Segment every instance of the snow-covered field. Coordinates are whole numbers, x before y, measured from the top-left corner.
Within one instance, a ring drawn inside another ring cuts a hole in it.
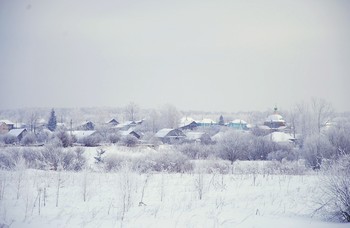
[[[319,177],[315,174],[295,176],[291,175],[233,174],[204,174],[200,173],[186,174],[162,173],[140,174],[132,172],[125,166],[121,171],[114,173],[108,173],[84,171],[78,173],[70,172],[43,171],[22,169],[15,171],[0,171],[0,224],[6,224],[12,227],[128,227],[318,227],[349,227],[347,224],[325,222],[319,214],[313,215],[313,211],[317,208],[317,198],[321,196]]]

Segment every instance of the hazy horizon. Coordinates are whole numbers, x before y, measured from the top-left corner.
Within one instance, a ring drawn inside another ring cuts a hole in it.
[[[272,110],[275,105],[281,109],[290,109],[296,102],[309,101],[312,97],[323,98],[330,102],[337,112],[350,111],[349,93],[350,77],[350,2],[338,0],[284,1],[271,0],[265,1],[159,1],[106,1],[98,3],[94,1],[14,1],[0,1],[0,74],[2,87],[0,91],[0,110],[37,107],[41,108],[122,107],[133,101],[143,108],[156,108],[169,103],[181,110],[208,111],[217,112],[261,111]]]

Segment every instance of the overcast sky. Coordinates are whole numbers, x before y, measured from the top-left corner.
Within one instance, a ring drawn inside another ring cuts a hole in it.
[[[0,109],[28,107],[66,107],[123,106],[130,102],[134,102],[145,108],[157,107],[163,104],[170,103],[183,110],[226,111],[244,111],[273,109],[274,104],[286,110],[298,101],[308,101],[312,97],[324,98],[331,102],[337,111],[350,111],[350,1],[327,0],[251,1],[220,0],[216,1],[202,0],[169,1],[165,0],[118,0],[102,1],[90,0],[29,1],[1,0],[0,8]]]

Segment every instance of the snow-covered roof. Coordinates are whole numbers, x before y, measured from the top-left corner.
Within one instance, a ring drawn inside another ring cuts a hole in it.
[[[37,120],[37,123],[40,124],[47,124],[47,121],[45,119],[41,118]]]
[[[206,133],[202,132],[187,132],[186,134],[185,132],[187,139],[192,140],[196,140],[201,139],[201,137]]]
[[[0,123],[5,123],[7,125],[14,125],[14,123],[9,120],[3,119],[5,120],[0,120]]]
[[[180,119],[180,122],[179,127],[187,126],[188,125],[192,123],[193,122],[197,122],[192,118],[188,117],[184,117]]]
[[[120,123],[114,118],[112,119],[111,119],[105,122],[108,124],[109,123]]]
[[[203,118],[202,120],[198,121],[198,123],[209,124],[213,124],[217,123],[213,120],[208,118]]]
[[[126,136],[133,132],[137,134],[138,133],[134,132],[133,128],[131,128],[125,131],[119,131],[120,135],[122,136]]]
[[[239,119],[236,119],[232,121],[229,123],[238,124],[247,124],[247,122],[243,120]]]
[[[97,131],[91,130],[86,130],[88,131],[81,130],[77,130],[75,131],[71,131],[72,134],[73,135],[79,139],[89,136],[95,133]],[[70,131],[68,132],[69,134],[70,132]]]
[[[13,129],[8,132],[8,134],[13,136],[18,137],[22,132],[27,131],[25,128],[20,128],[22,129]]]
[[[282,116],[276,113],[275,114],[269,115],[266,120],[266,122],[285,122],[285,121]]]
[[[157,137],[162,138],[166,136],[167,134],[173,130],[175,129],[167,128],[165,128],[160,130],[154,135]]]
[[[87,121],[82,122],[81,125],[85,125],[90,123],[94,124],[93,123],[92,121],[85,120]]]
[[[264,136],[274,142],[291,142],[295,140],[295,138],[290,134],[289,134],[282,132],[275,132],[271,133],[266,136]]]

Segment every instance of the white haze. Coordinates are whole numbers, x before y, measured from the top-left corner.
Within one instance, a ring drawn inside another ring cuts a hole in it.
[[[86,0],[44,1],[12,1],[0,1],[0,109],[26,107],[73,107],[96,106],[121,106],[133,101],[143,107],[156,107],[165,103],[171,103],[182,109],[217,111],[265,110],[276,105],[286,109],[297,102],[315,97],[325,98],[339,111],[349,111],[350,59],[350,2],[337,0],[243,1],[163,1],[158,0],[144,1],[90,1]]]

